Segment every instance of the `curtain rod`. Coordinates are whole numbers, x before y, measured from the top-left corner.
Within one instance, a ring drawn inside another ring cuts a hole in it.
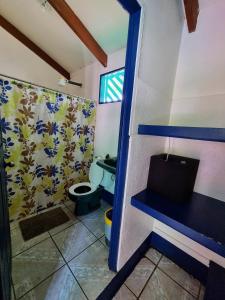
[[[68,96],[80,98],[85,100],[86,98],[83,97],[70,94],[57,90],[44,86],[36,84],[31,82],[16,78],[17,77],[14,77],[3,74],[0,73],[0,77],[1,76],[14,80],[22,82],[28,84],[38,87],[52,91],[57,93],[64,94],[68,95]]]

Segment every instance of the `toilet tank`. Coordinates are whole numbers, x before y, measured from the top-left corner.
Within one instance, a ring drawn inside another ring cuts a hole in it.
[[[115,186],[115,175],[105,170],[104,171],[104,175],[103,180],[101,184],[104,188],[104,189],[112,194],[114,194]]]
[[[91,184],[92,185],[97,187],[98,186],[101,184],[103,179],[104,175],[103,169],[96,164],[97,163],[97,159],[95,159],[92,163],[90,167],[89,174],[89,180]]]
[[[97,161],[103,158],[96,158],[92,163],[90,169],[89,175],[89,179],[91,183],[93,182],[95,186],[98,186],[99,184],[104,187],[104,189],[112,194],[114,194],[115,184],[115,175],[111,173],[97,165]]]

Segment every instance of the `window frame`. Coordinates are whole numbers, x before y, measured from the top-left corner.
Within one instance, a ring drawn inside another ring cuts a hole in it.
[[[101,83],[102,77],[111,73],[118,72],[116,71],[124,70],[124,76],[125,74],[125,66],[121,67],[117,69],[112,70],[105,73],[100,74],[99,85],[99,93],[98,104],[111,104],[115,103],[122,102],[123,99],[123,91],[122,93],[122,99],[120,100],[113,101],[109,102],[100,102],[101,100],[100,101],[101,89]],[[124,91],[124,81],[123,83],[123,89]]]

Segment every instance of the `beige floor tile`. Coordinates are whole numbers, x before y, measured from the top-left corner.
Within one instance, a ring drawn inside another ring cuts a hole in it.
[[[113,300],[135,300],[137,299],[131,291],[124,285],[122,285],[122,286],[114,297]]]
[[[154,264],[158,264],[159,261],[162,256],[162,254],[153,248],[151,248],[146,252],[145,256],[151,260]]]
[[[71,213],[75,214],[75,203],[71,203],[71,204],[68,205],[67,203],[66,207],[71,211]]]
[[[12,275],[16,296],[17,298],[23,295],[59,268],[64,265],[64,261],[52,240],[49,238],[36,245],[13,258],[12,263],[13,268],[12,271]]]
[[[80,288],[74,277],[67,266],[65,266],[59,270],[50,277],[43,282],[34,289],[24,296],[21,300],[85,300],[87,299]]]
[[[93,243],[96,239],[96,237],[81,223],[77,223],[64,230],[53,236],[53,238],[61,252],[66,260],[67,261],[69,261],[84,250],[86,248]]]
[[[161,271],[157,268],[155,272],[154,272],[144,290],[139,299],[142,300],[165,300],[194,300],[194,297],[192,296]]]
[[[65,205],[71,212],[72,213],[74,214],[76,204],[74,203],[76,202],[73,202],[70,200],[66,202]]]
[[[105,229],[104,212],[100,209],[99,209],[95,211],[79,218],[80,219],[82,223],[84,223],[87,228],[98,238],[102,237],[104,235]]]
[[[106,246],[105,235],[100,239],[100,243],[101,242],[108,248],[107,244]]]
[[[125,282],[126,286],[136,295],[137,298],[139,296],[146,283],[153,271],[155,267],[155,265],[150,261],[147,258],[143,258],[136,266],[132,273],[131,274],[127,279]]]
[[[185,271],[170,260],[167,258],[163,256],[163,257],[160,261],[158,267],[161,269],[178,283],[188,291],[194,296],[197,297],[199,293],[200,286],[200,282],[192,276],[186,272]]]
[[[14,256],[28,249],[38,243],[50,237],[49,233],[47,232],[44,233],[38,236],[27,241],[24,241],[20,227],[15,227],[11,232],[12,251],[12,256]]]
[[[12,230],[18,227],[19,226],[19,222],[17,221],[12,221],[14,222],[10,222],[10,230]]]
[[[69,263],[71,269],[81,286],[87,296],[91,300],[95,300],[99,294],[100,294],[113,278],[115,275],[115,273],[111,272],[108,267],[108,252],[106,248],[103,244],[98,241],[97,240],[94,244],[89,247],[83,252]]]
[[[68,205],[75,203],[75,202],[71,200],[69,198],[62,203],[67,206]]]

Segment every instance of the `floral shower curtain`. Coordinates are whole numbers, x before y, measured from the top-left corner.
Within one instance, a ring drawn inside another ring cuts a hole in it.
[[[9,211],[11,221],[20,219],[41,210],[55,205],[66,199],[68,188],[73,184],[82,181],[87,180],[89,167],[93,159],[93,149],[96,107],[94,101],[84,99],[63,94],[17,81],[4,78],[0,78],[0,101],[1,123],[3,135],[3,141],[5,145],[5,161],[12,164],[6,168],[7,176],[7,185],[9,200]]]

